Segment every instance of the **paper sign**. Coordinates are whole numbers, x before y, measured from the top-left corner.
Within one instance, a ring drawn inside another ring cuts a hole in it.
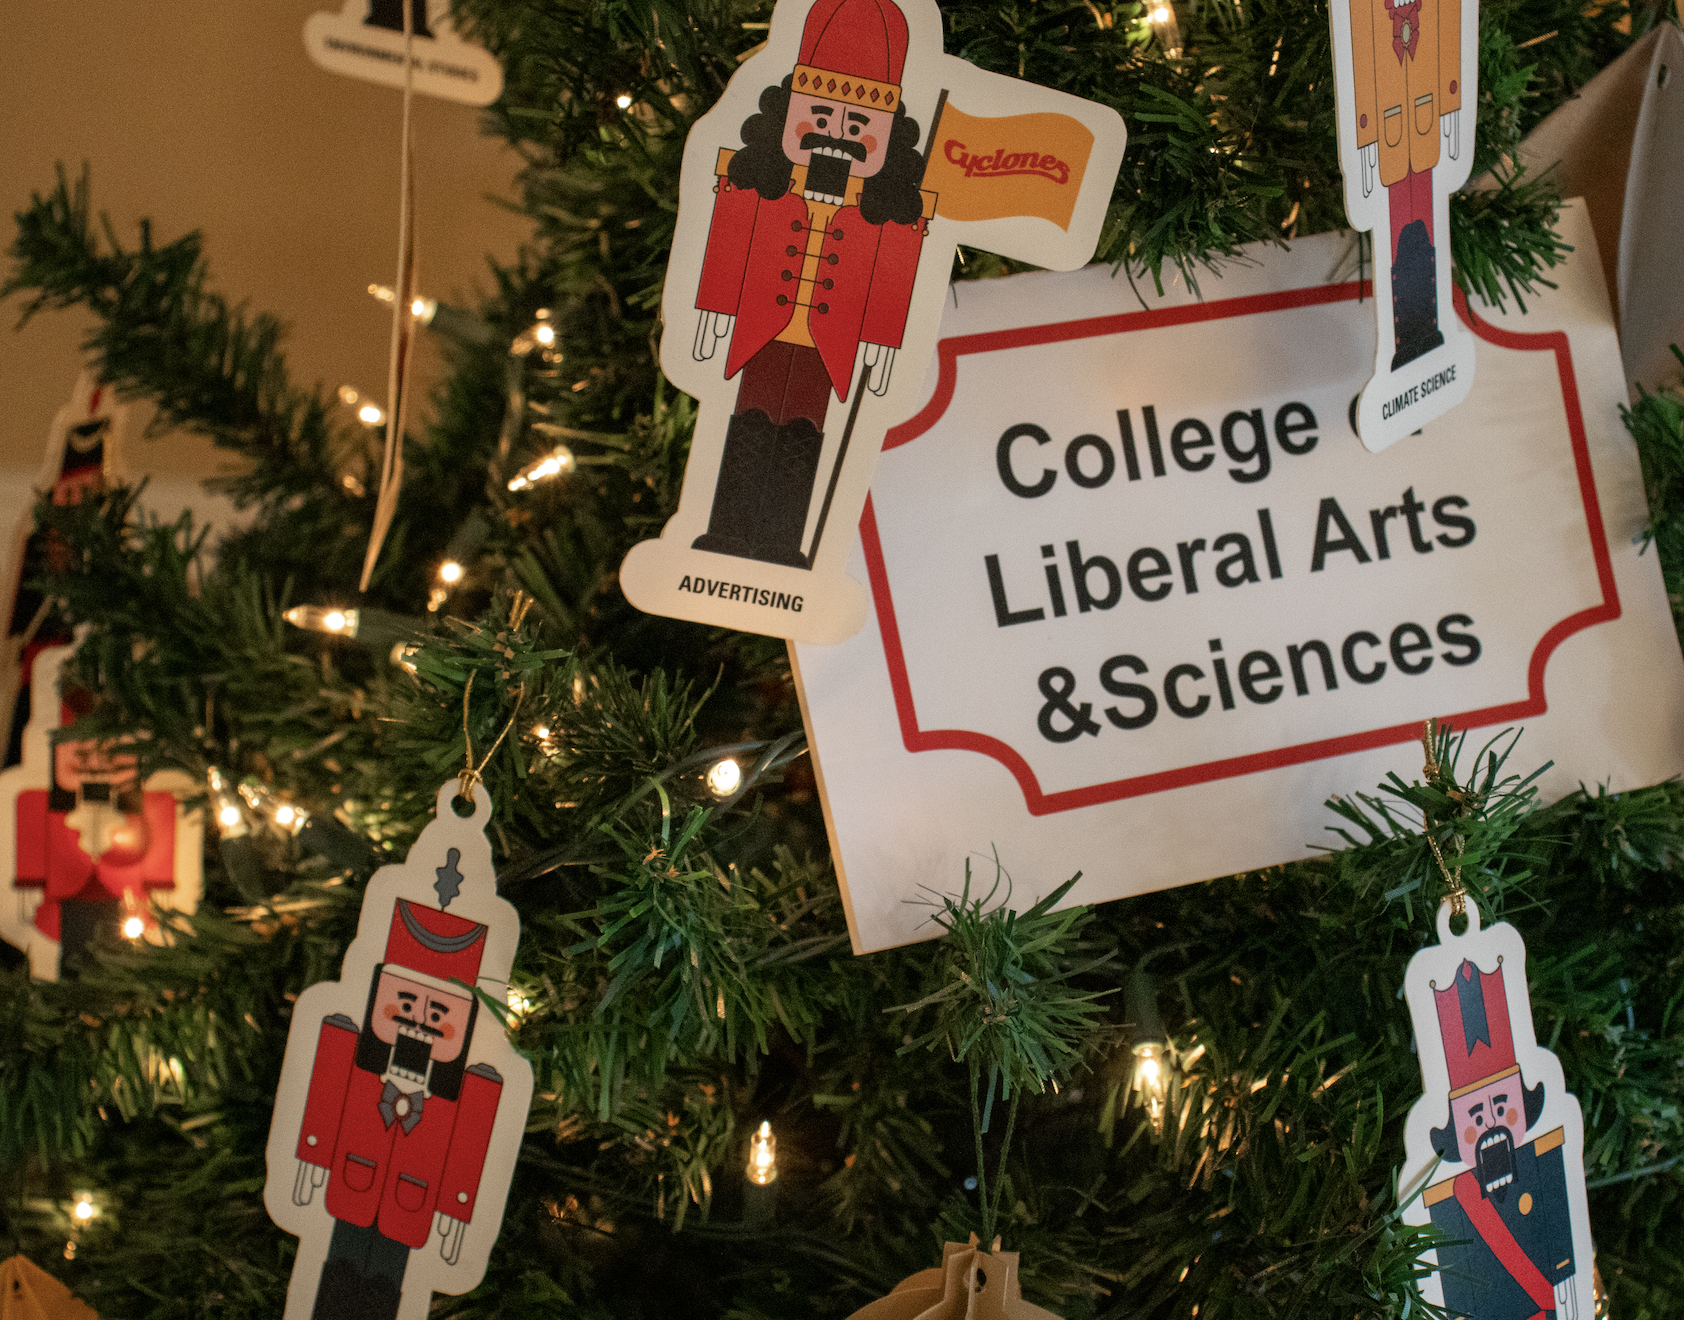
[[[1468,396],[1476,354],[1473,341],[1452,311],[1448,196],[1468,180],[1473,156],[1474,109],[1477,104],[1478,0],[1335,0],[1330,8],[1340,150],[1347,214],[1354,229],[1372,231],[1376,314],[1380,329],[1370,378],[1356,413],[1362,443],[1377,452],[1447,412]]]
[[[1623,396],[1618,351],[1583,209],[1564,211],[1564,237],[1579,248],[1532,314],[1474,320],[1480,382],[1465,404],[1406,445],[1371,455],[1349,425],[1373,346],[1372,304],[1356,282],[1325,282],[1348,253],[1349,235],[1306,239],[1286,254],[1260,247],[1194,298],[1177,288],[1141,309],[1134,290],[1102,269],[955,285],[923,408],[889,433],[852,566],[871,581],[873,617],[859,636],[838,646],[792,648],[856,951],[932,936],[927,891],[958,890],[967,860],[1000,851],[1019,910],[1081,870],[1071,902],[1093,902],[1282,862],[1332,843],[1324,799],[1418,771],[1420,722],[1430,715],[1490,734],[1523,723],[1522,762],[1556,761],[1545,788],[1652,784],[1684,769],[1684,674],[1656,562],[1633,542],[1646,517],[1637,457],[1616,410]]]
[[[1482,930],[1478,910],[1469,902],[1465,934],[1452,935],[1448,900],[1438,913],[1439,944],[1420,950],[1408,965],[1405,983],[1425,1092],[1408,1113],[1405,1166],[1400,1177],[1404,1222],[1438,1228],[1442,1244],[1432,1252],[1437,1269],[1421,1281],[1422,1296],[1451,1315],[1594,1317],[1593,1254],[1582,1157],[1583,1119],[1577,1099],[1567,1092],[1559,1060],[1536,1042],[1525,970],[1525,948],[1516,928],[1503,922]]]
[[[911,412],[939,325],[955,244],[965,244],[1054,269],[1072,269],[1092,258],[1127,137],[1119,115],[1093,102],[981,70],[942,52],[941,17],[933,0],[785,0],[774,10],[767,46],[737,71],[720,102],[692,128],[685,148],[679,218],[664,291],[663,372],[702,402],[678,510],[658,539],[635,545],[620,571],[627,598],[644,611],[814,642],[835,642],[856,633],[865,619],[865,590],[846,570],[849,547],[885,429]]]
[[[304,29],[304,43],[312,61],[328,71],[400,89],[404,86],[405,19],[402,0],[346,0],[339,13],[319,12],[309,16]],[[459,37],[452,28],[448,0],[411,0],[413,88],[424,94],[477,106],[489,105],[502,94],[502,68],[488,51]]]
[[[486,828],[492,814],[489,793],[475,785],[471,817],[456,816],[457,781],[451,780],[438,792],[436,818],[423,829],[403,864],[381,867],[367,886],[355,939],[346,952],[340,980],[315,984],[297,998],[266,1151],[265,1205],[274,1222],[301,1238],[287,1296],[284,1320],[349,1320],[370,1316],[424,1320],[434,1292],[463,1294],[481,1282],[499,1227],[533,1092],[531,1071],[479,994],[503,1003],[519,936],[519,915],[498,895]]]

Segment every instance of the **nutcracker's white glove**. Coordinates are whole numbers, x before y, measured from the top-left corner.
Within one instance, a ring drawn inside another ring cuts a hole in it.
[[[1459,109],[1448,112],[1441,116],[1442,133],[1447,141],[1448,156],[1453,160],[1459,159],[1460,148]]]
[[[1367,197],[1372,193],[1377,177],[1378,147],[1377,143],[1372,143],[1359,149],[1361,183],[1363,196]]]
[[[873,394],[880,397],[886,392],[889,386],[893,363],[897,350],[890,346],[866,343],[864,355],[868,387]]]
[[[720,313],[703,311],[699,318],[692,351],[693,360],[706,361],[713,357],[719,340],[730,335],[735,317]]]
[[[1555,1285],[1556,1313],[1557,1320],[1578,1320],[1577,1295],[1575,1284],[1575,1276],[1570,1275]]]
[[[310,1162],[299,1160],[293,1193],[293,1200],[296,1205],[303,1206],[310,1204],[313,1197],[314,1189],[322,1185],[326,1178],[327,1170]]]
[[[439,1252],[447,1265],[454,1265],[459,1259],[466,1223],[437,1211],[435,1215],[436,1229],[443,1240]]]

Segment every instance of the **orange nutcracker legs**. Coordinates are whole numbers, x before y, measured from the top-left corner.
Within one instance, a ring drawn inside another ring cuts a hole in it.
[[[729,424],[707,532],[693,542],[695,548],[796,567],[809,567],[801,544],[820,460],[831,382],[818,349],[774,340],[761,349],[744,367],[735,409]]]

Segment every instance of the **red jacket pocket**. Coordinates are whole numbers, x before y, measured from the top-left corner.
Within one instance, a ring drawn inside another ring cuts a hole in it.
[[[428,1183],[409,1174],[400,1174],[395,1190],[395,1198],[399,1207],[407,1212],[418,1212],[425,1205]]]
[[[375,1162],[353,1154],[346,1154],[342,1172],[345,1183],[354,1192],[365,1192],[372,1186],[377,1167]]]

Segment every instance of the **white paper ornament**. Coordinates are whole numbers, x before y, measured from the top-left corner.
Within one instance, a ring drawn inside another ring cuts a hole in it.
[[[312,61],[328,71],[395,88],[404,87],[405,40],[403,7],[405,0],[346,0],[339,12],[319,12],[309,16],[304,29],[304,43]],[[407,0],[411,7],[413,78],[415,92],[478,106],[488,105],[500,96],[504,85],[500,65],[487,50],[458,36],[452,27],[448,0]]]
[[[1506,922],[1482,929],[1477,907],[1467,901],[1467,930],[1460,936],[1451,933],[1451,901],[1445,900],[1437,917],[1440,943],[1417,952],[1406,969],[1405,988],[1423,1073],[1424,1095],[1408,1113],[1405,1163],[1400,1180],[1406,1223],[1436,1226],[1449,1241],[1435,1250],[1437,1270],[1421,1283],[1422,1295],[1454,1316],[1477,1316],[1479,1320],[1527,1320],[1543,1312],[1564,1320],[1589,1320],[1594,1313],[1592,1251],[1582,1158],[1583,1122],[1578,1100],[1567,1092],[1557,1057],[1536,1043],[1525,972],[1525,948],[1518,932]]]
[[[721,99],[692,129],[685,145],[679,216],[664,289],[663,372],[701,404],[678,510],[658,538],[634,546],[620,572],[627,598],[644,611],[812,642],[837,642],[859,631],[867,597],[845,567],[885,431],[915,406],[933,349],[956,243],[1057,269],[1073,269],[1092,258],[1126,142],[1123,120],[1109,107],[980,69],[942,51],[941,15],[933,0],[783,0],[773,12],[767,44],[736,72]]]
[[[1357,404],[1355,422],[1364,446],[1375,453],[1447,412],[1467,396],[1473,381],[1475,343],[1453,311],[1448,197],[1469,178],[1473,156],[1478,60],[1478,0],[1335,0],[1330,7],[1340,153],[1347,213],[1353,229],[1372,232],[1374,306],[1380,329],[1374,372]]]
[[[266,1208],[277,1224],[301,1238],[284,1313],[286,1320],[422,1320],[433,1292],[463,1294],[480,1283],[498,1231],[531,1099],[532,1071],[475,991],[502,1005],[519,936],[519,918],[513,906],[498,896],[486,829],[492,804],[485,787],[474,784],[472,816],[455,814],[459,785],[454,778],[439,790],[435,814],[402,863],[381,868],[368,884],[356,937],[344,956],[341,980],[311,986],[295,1006],[267,1150]]]

